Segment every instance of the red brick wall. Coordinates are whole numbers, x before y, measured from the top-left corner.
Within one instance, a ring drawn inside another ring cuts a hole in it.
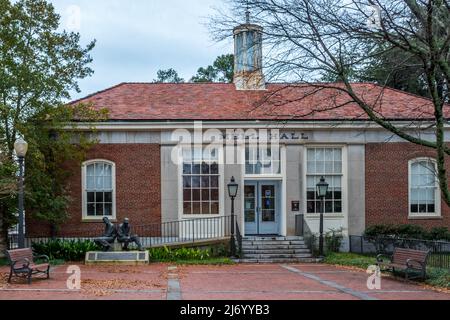
[[[161,193],[160,146],[156,144],[98,144],[91,149],[86,160],[97,159],[102,159],[114,162],[116,167],[116,213],[118,222],[128,217],[131,225],[145,225],[161,222]],[[69,236],[94,233],[103,228],[102,222],[82,222],[81,167],[70,167],[74,174],[68,181],[68,186],[72,200],[69,209],[70,217],[59,230],[58,234],[62,236]],[[27,219],[27,236],[35,236],[50,235],[50,225]]]
[[[441,207],[442,219],[408,219],[408,161],[415,158],[422,157],[430,157],[435,158],[435,151],[431,149],[408,143],[374,143],[366,145],[365,162],[366,160],[366,180],[365,185],[366,195],[366,226],[378,224],[417,224],[427,228],[431,228],[437,226],[450,226],[450,210],[446,204],[442,202]],[[450,172],[450,157],[447,163]]]

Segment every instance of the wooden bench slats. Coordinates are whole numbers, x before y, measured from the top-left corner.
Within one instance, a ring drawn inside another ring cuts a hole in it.
[[[47,263],[43,264],[34,264],[30,265],[30,268],[38,270],[42,270],[47,268],[50,265]]]
[[[31,281],[32,274],[42,273],[47,275],[47,278],[49,278],[50,264],[48,263],[42,263],[36,264],[34,260],[34,256],[32,251],[29,247],[24,249],[8,250],[6,252],[9,259],[11,269],[8,281],[10,283],[13,275],[20,276],[26,276],[30,285]],[[48,260],[48,256],[44,258]]]
[[[425,279],[426,273],[426,265],[427,261],[430,251],[425,251],[403,248],[394,248],[394,252],[391,259],[389,262],[381,260],[380,256],[377,257],[377,264],[388,267],[395,271],[395,269],[405,271],[405,277],[408,278],[408,271],[420,271],[421,276]]]

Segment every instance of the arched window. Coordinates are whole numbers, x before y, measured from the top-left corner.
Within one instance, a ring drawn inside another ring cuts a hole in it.
[[[421,217],[425,216],[440,216],[440,193],[438,185],[437,172],[437,168],[435,160],[430,158],[417,158],[409,161],[409,215],[413,217],[417,216]]]
[[[82,167],[82,203],[83,219],[91,220],[94,219],[101,219],[106,216],[112,219],[116,219],[115,200],[115,165],[113,162],[105,160],[91,160],[84,163]]]

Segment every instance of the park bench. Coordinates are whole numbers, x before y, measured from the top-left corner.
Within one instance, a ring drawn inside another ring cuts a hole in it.
[[[43,255],[39,256],[34,256],[31,248],[24,248],[26,249],[6,250],[7,255],[10,265],[10,273],[8,283],[10,283],[13,275],[15,276],[24,277],[27,279],[30,285],[32,281],[32,275],[39,274],[47,274],[47,280],[50,276],[49,272],[50,268],[49,260],[48,256]],[[46,262],[38,264],[34,262],[39,260],[39,259],[47,261]]]
[[[427,262],[430,251],[426,251],[410,249],[395,247],[394,251],[392,256],[388,256],[381,254],[377,256],[377,265],[381,267],[385,267],[386,269],[391,270],[394,274],[397,270],[399,271],[403,271],[406,279],[420,278],[425,279],[426,277],[426,270]],[[410,273],[416,274],[413,277],[409,276]],[[389,261],[383,260],[387,257]]]

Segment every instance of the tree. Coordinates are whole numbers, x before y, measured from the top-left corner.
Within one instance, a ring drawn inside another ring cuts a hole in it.
[[[217,77],[217,71],[213,66],[209,66],[205,68],[201,67],[197,70],[197,74],[191,78],[190,82],[197,83],[207,83],[214,82]]]
[[[192,77],[190,81],[195,83],[208,82],[215,82],[232,83],[234,74],[234,54],[228,54],[226,55],[222,55],[217,57],[212,66],[211,65],[205,68],[199,68],[196,75]]]
[[[14,177],[15,167],[10,158],[5,154],[4,150],[0,150],[0,233],[1,231],[0,240],[0,257],[2,256],[7,244],[6,240],[7,238],[7,226],[11,224],[11,221],[7,218],[11,217],[5,213],[10,205],[15,194],[17,186],[16,185],[16,181]]]
[[[450,206],[450,195],[445,164],[450,151],[444,140],[444,127],[447,122],[444,107],[449,101],[450,63],[450,4],[448,0],[351,0],[347,1],[333,0],[232,0],[231,17],[221,13],[211,19],[211,28],[218,39],[222,39],[237,22],[233,17],[241,14],[246,6],[256,14],[252,21],[264,27],[265,42],[269,48],[270,55],[267,60],[268,77],[274,80],[287,79],[293,84],[285,88],[291,89],[295,85],[311,88],[315,92],[308,92],[309,95],[332,89],[347,96],[350,102],[357,104],[370,120],[406,141],[435,150],[439,185],[446,203]],[[386,83],[380,83],[380,90],[376,89],[379,97],[373,101],[369,101],[355,89],[352,78],[376,59],[380,58],[389,51],[402,53],[402,57],[419,65],[427,94],[432,100],[419,111],[427,118],[418,116],[407,123],[394,122],[384,117],[381,111],[383,90]],[[332,76],[338,83],[319,83],[324,75]],[[340,108],[334,101],[330,101],[330,108]],[[427,139],[423,133],[430,133],[434,135],[433,139]]]
[[[428,92],[424,75],[423,70],[420,65],[420,61],[406,52],[393,48],[384,51],[381,47],[379,50],[384,53],[377,56],[372,57],[372,59],[359,70],[349,70],[349,80],[356,82],[370,82],[429,98]],[[325,82],[340,82],[340,78],[335,74],[325,72],[321,80]]]
[[[29,146],[25,174],[27,198],[27,209],[33,218],[40,221],[45,221],[50,223],[52,235],[56,234],[58,227],[68,218],[67,210],[71,202],[69,186],[66,182],[74,172],[68,168],[79,167],[86,157],[86,152],[97,142],[81,134],[76,136],[66,125],[74,120],[94,122],[105,120],[107,116],[107,110],[94,111],[90,105],[81,105],[71,107],[62,105],[48,109],[44,113],[38,114],[31,118],[25,132]]]
[[[385,52],[376,57],[365,67],[355,75],[354,80],[364,82],[371,82],[422,96],[429,97],[424,72],[418,60],[412,55],[397,48],[392,48],[388,50],[379,49]]]
[[[171,68],[170,69],[164,70],[158,70],[157,73],[157,79],[153,80],[154,83],[183,83],[184,79],[180,77],[179,78],[178,72]]]
[[[0,0],[0,151],[6,159],[0,170],[1,182],[16,179],[17,167],[15,162],[14,143],[18,137],[23,137],[29,142],[29,151],[26,158],[26,181],[25,185],[27,214],[53,222],[61,219],[55,217],[64,216],[64,208],[68,202],[68,197],[62,198],[64,181],[59,169],[66,160],[77,158],[88,148],[81,137],[79,145],[72,145],[63,129],[70,117],[77,115],[94,119],[101,118],[103,113],[96,112],[85,106],[65,107],[61,102],[70,98],[70,90],[79,91],[78,80],[89,76],[94,72],[88,65],[93,61],[89,53],[94,47],[95,41],[90,42],[85,48],[80,46],[80,34],[71,32],[59,31],[60,16],[56,14],[53,5],[44,0],[22,0],[16,1]],[[9,190],[0,201],[1,237],[3,244],[7,228],[15,222],[16,202],[15,191]],[[59,138],[49,141],[51,126]]]

